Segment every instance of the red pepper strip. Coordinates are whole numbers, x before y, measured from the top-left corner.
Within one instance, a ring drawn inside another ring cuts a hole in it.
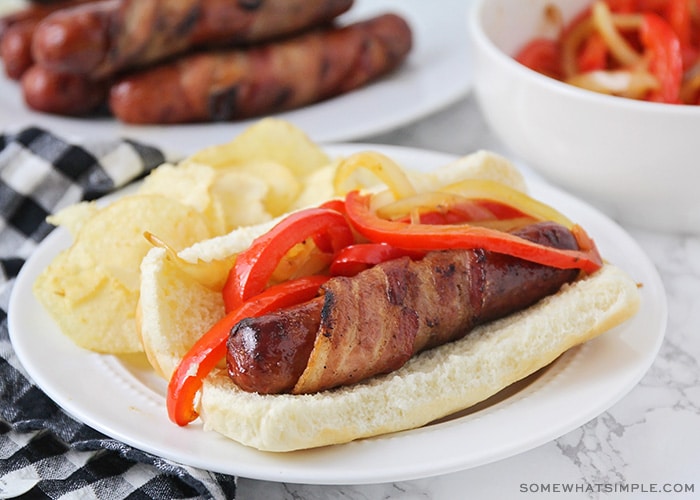
[[[488,210],[498,219],[510,219],[527,215],[519,210],[506,204],[497,201],[485,200],[479,200],[478,203],[483,207]]]
[[[659,80],[661,86],[659,90],[652,93],[649,100],[657,102],[680,103],[680,91],[683,74],[683,61],[679,39],[669,24],[662,18],[655,14],[645,12],[640,32],[640,36],[643,44],[651,56],[650,65],[650,70]]]
[[[558,268],[579,268],[591,274],[602,266],[602,260],[595,247],[577,251],[557,249],[537,244],[511,234],[493,229],[470,225],[456,225],[450,226],[415,224],[410,224],[382,219],[370,210],[370,195],[361,195],[355,190],[346,195],[346,208],[349,219],[357,231],[373,242],[384,242],[400,248],[426,250],[457,248],[465,249],[478,248],[510,255],[534,262]]]
[[[529,68],[554,78],[560,78],[562,74],[561,64],[560,63],[561,59],[559,46],[555,40],[543,38],[536,38],[529,42],[519,51],[515,57],[517,61]]]
[[[437,210],[421,213],[419,217],[419,222],[423,224],[456,224],[468,222],[513,219],[519,217],[525,217],[524,213],[517,209],[501,203],[488,200],[470,200],[464,203],[460,203],[443,210]],[[412,220],[410,216],[394,219],[403,222],[411,222]]]
[[[292,247],[308,238],[327,234],[329,238],[328,246],[335,252],[354,242],[353,233],[344,215],[334,210],[323,208],[310,208],[293,213],[281,221],[268,232],[254,240],[250,247],[238,255],[235,263],[230,271],[222,292],[226,312],[231,311],[251,297],[263,291],[279,262]]]
[[[194,406],[195,395],[200,391],[204,379],[226,354],[226,342],[232,328],[242,319],[257,316],[276,309],[301,303],[314,298],[317,294],[320,286],[329,279],[324,276],[310,276],[287,282],[271,287],[230,312],[215,324],[189,349],[172,375],[167,390],[167,409],[169,417],[176,424],[184,426],[196,419],[198,414]]]
[[[577,57],[577,65],[580,72],[586,72],[606,69],[608,50],[605,40],[598,32],[592,34],[588,39],[584,41],[583,46]]]
[[[426,252],[406,249],[397,248],[385,243],[361,243],[346,247],[340,251],[330,266],[330,271],[331,275],[347,276],[353,276],[364,270],[382,262],[395,259],[406,256],[416,259],[422,258]]]
[[[345,207],[344,200],[340,199],[332,199],[323,203],[318,207],[323,208],[331,209],[341,213],[345,213]]]
[[[695,63],[698,53],[697,48],[693,46],[692,41],[693,33],[692,7],[690,0],[668,0],[664,17],[670,25],[678,37],[680,44],[684,68],[689,68]]]
[[[605,0],[612,12],[619,13],[630,13],[635,11],[636,7],[636,0]]]
[[[425,224],[451,224],[462,223],[472,221],[493,220],[498,218],[489,207],[477,200],[460,200],[453,204],[445,205],[439,208],[424,211],[419,206],[415,214],[411,213],[400,217],[387,217],[388,219],[406,222],[419,222]]]
[[[660,14],[665,11],[668,0],[636,0],[636,6],[635,11],[639,13],[650,11]]]
[[[313,236],[314,242],[321,252],[329,253],[333,252],[332,243],[332,238],[329,234],[324,233]],[[345,211],[344,201],[341,199],[335,199],[324,202],[318,207],[322,208],[334,210],[344,215]]]
[[[678,37],[682,47],[690,45],[691,35],[691,6],[689,0],[668,0],[664,17],[673,29]]]
[[[445,211],[433,211],[419,214],[419,222],[422,224],[428,224],[443,225],[464,223],[475,219],[471,218],[465,217],[464,213],[458,211],[449,210]],[[417,222],[409,216],[394,219],[397,221],[404,222]],[[484,220],[484,218],[479,218],[479,220]]]

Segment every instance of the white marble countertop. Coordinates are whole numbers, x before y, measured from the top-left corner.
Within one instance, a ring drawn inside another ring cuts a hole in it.
[[[545,445],[502,461],[460,472],[424,479],[387,484],[342,486],[286,484],[239,478],[239,499],[350,499],[425,499],[564,498],[568,499],[629,498],[700,498],[700,306],[700,235],[663,234],[627,227],[628,231],[648,254],[659,270],[669,299],[669,320],[665,339],[657,359],[647,374],[631,392],[607,411],[581,427]],[[392,144],[463,154],[480,149],[489,149],[517,159],[497,142],[488,131],[472,98],[468,97],[448,109],[388,134],[367,138],[361,142]],[[564,488],[573,488],[572,492],[564,493]],[[612,485],[623,485],[612,491]]]

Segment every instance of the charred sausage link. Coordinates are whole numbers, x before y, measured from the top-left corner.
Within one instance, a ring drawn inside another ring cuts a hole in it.
[[[329,22],[352,6],[352,0],[178,0],[113,0],[56,12],[37,27],[33,42],[33,54],[37,62],[54,71],[83,74],[95,79],[101,79],[127,69],[142,67],[204,45],[245,44],[263,41]]]
[[[115,116],[126,123],[175,123],[236,120],[299,107],[335,96],[356,88],[396,68],[405,58],[411,46],[411,31],[405,21],[396,15],[388,14],[341,28],[314,31],[267,45],[253,47],[249,49],[196,54],[124,77],[113,86],[110,93],[110,107]]]
[[[236,349],[246,350],[247,346],[256,346],[254,351],[228,358],[234,366],[237,384],[245,390],[269,394],[290,392],[305,368],[313,347],[320,321],[323,298],[319,297],[297,307],[277,311],[255,318],[243,319],[236,327]]]
[[[418,262],[405,258],[382,263],[351,278],[334,277],[323,286],[324,296],[307,304],[278,311],[274,315],[248,319],[233,328],[229,339],[227,358],[230,377],[243,390],[262,393],[311,393],[357,382],[376,375],[396,370],[418,352],[461,338],[477,325],[499,318],[528,307],[576,278],[578,271],[557,269],[482,250],[450,250],[431,252]],[[539,223],[519,232],[522,237],[561,248],[578,248],[574,236],[562,226],[549,223]],[[297,352],[286,351],[288,346],[296,346]],[[300,320],[305,314],[315,317]]]

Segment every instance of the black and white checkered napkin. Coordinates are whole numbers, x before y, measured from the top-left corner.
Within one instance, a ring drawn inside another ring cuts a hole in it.
[[[80,498],[138,499],[145,498],[235,498],[236,478],[185,466],[148,454],[106,436],[72,418],[55,405],[30,379],[15,355],[8,334],[8,303],[14,281],[24,262],[52,228],[45,220],[48,214],[73,203],[102,196],[138,178],[165,160],[164,153],[155,148],[129,140],[104,141],[92,143],[72,143],[40,128],[27,128],[16,133],[0,135],[0,498],[46,498],[57,499]]]

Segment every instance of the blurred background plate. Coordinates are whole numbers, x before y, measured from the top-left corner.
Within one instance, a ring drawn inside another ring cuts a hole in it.
[[[472,78],[467,47],[464,18],[465,12],[472,0],[445,0],[437,4],[420,0],[357,0],[352,9],[339,19],[344,23],[389,11],[404,15],[414,31],[414,47],[406,64],[388,77],[346,95],[296,110],[276,115],[298,125],[316,142],[336,142],[353,140],[388,131],[424,117],[445,107],[466,95],[470,90]],[[6,131],[29,125],[39,125],[75,138],[130,137],[161,146],[176,143],[180,150],[195,150],[207,144],[227,142],[256,120],[221,123],[167,126],[128,126],[109,118],[83,119],[54,116],[31,111],[25,106],[17,83],[6,78],[1,71],[0,82],[0,130]]]

